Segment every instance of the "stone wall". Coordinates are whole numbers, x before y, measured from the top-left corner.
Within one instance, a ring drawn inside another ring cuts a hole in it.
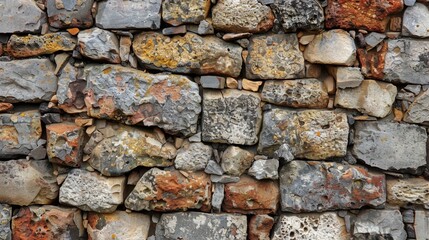
[[[104,0],[0,0],[0,240],[34,240],[39,239],[62,240],[93,239],[150,240],[177,239],[191,240],[342,239],[429,239],[429,175],[427,149],[429,118],[429,0],[395,0],[359,1],[331,0]]]

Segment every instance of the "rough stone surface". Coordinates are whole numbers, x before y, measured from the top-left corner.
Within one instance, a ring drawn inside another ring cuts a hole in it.
[[[6,5],[6,1],[3,1],[0,7],[0,33],[9,33],[40,32],[42,26],[46,21],[46,15],[37,5],[35,1],[31,0],[17,0],[15,1],[8,1]]]
[[[328,4],[325,10],[326,15],[325,18],[325,26],[328,28],[360,29],[379,32],[385,32],[389,20],[391,15],[400,12],[403,8],[403,0],[370,1],[355,1],[333,0],[328,0]]]
[[[308,239],[331,240],[348,240],[350,237],[346,230],[346,225],[344,219],[336,215],[336,213],[330,212],[319,214],[301,214],[291,215],[289,214],[281,215],[274,229],[272,240],[295,239]]]
[[[188,173],[188,176],[183,175],[182,173],[176,170],[168,171],[161,170],[157,168],[152,168],[144,174],[138,182],[134,189],[126,199],[125,202],[125,207],[134,211],[146,210],[149,211],[185,211],[188,209],[199,209],[202,211],[210,211],[211,195],[211,184],[209,176],[203,172]]]
[[[367,114],[373,116],[382,118],[386,116],[391,112],[393,103],[394,103],[397,92],[397,89],[395,85],[383,82],[371,80],[364,80],[358,87],[354,88],[348,88],[344,89],[338,88],[336,92],[335,99],[335,105],[339,107],[351,109],[356,109],[362,113]]]
[[[278,179],[278,173],[279,163],[278,159],[271,159],[267,160],[255,160],[252,165],[248,172],[249,175],[252,176],[258,180],[267,179]]]
[[[212,147],[208,145],[201,143],[190,143],[188,147],[183,147],[177,151],[177,155],[174,161],[175,167],[176,169],[192,171],[197,171],[205,169],[208,162],[212,157]]]
[[[239,33],[244,32],[257,33],[267,31],[273,27],[274,23],[274,15],[270,8],[260,3],[256,0],[219,0],[216,5],[212,9],[212,13],[213,27],[218,31]]]
[[[7,204],[0,204],[0,239],[5,240],[11,240],[12,238],[11,224],[12,212],[12,207]]]
[[[362,82],[364,78],[361,72],[360,68],[352,67],[335,67],[337,68],[332,68],[332,74],[336,81],[336,86],[341,89],[358,87]]]
[[[258,94],[250,92],[231,89],[225,90],[208,90],[204,91],[203,96],[202,134],[202,141],[234,144],[251,145],[257,143],[259,130],[261,125],[262,111],[260,106],[261,100]]]
[[[98,2],[97,14],[95,18],[97,27],[108,29],[156,29],[160,28],[161,22],[161,16],[160,12],[161,8],[161,0],[137,0],[133,1],[113,0],[112,0]]]
[[[86,81],[80,79],[81,69],[76,68],[70,63],[66,63],[60,74],[58,78],[58,86],[56,95],[58,99],[58,107],[64,111],[71,114],[76,113],[85,112],[87,111],[84,100],[84,90],[86,86]]]
[[[79,169],[72,169],[67,175],[67,177],[60,188],[59,201],[60,203],[77,207],[85,211],[92,211],[96,212],[107,213],[115,211],[118,205],[123,202],[123,196],[126,180],[125,176],[117,177],[109,177],[111,178],[104,177],[95,172],[90,172]]]
[[[197,212],[188,212],[184,213],[170,213],[162,215],[159,222],[156,227],[156,231],[155,235],[157,240],[182,239],[192,239],[204,237],[204,239],[209,240],[225,239],[232,240],[246,240],[247,232],[247,219],[245,215],[225,214],[209,214]]]
[[[208,174],[220,175],[224,174],[224,172],[220,165],[215,161],[213,160],[209,160],[204,171]]]
[[[345,156],[347,147],[349,127],[346,114],[329,111],[310,110],[296,111],[280,108],[275,108],[264,113],[264,119],[258,147],[258,152],[272,157],[281,156],[280,151],[285,148],[289,149],[296,158],[303,158],[315,160],[320,160],[332,157],[336,157]]]
[[[85,98],[85,102],[90,116],[98,118],[117,120],[130,124],[136,124],[141,122],[146,126],[158,126],[169,132],[188,135],[196,132],[198,117],[201,110],[198,85],[185,76],[161,74],[150,74],[137,70],[116,65],[87,65],[85,68],[85,75],[87,82],[87,93]]]
[[[25,160],[11,160],[9,161],[0,161],[0,177],[2,184],[0,194],[0,202],[3,203],[15,205],[25,206],[33,204],[50,204],[58,197],[58,188],[51,164],[46,160],[33,160],[29,161]]]
[[[277,18],[285,31],[295,31],[299,29],[308,30],[318,30],[323,28],[324,16],[323,9],[319,1],[315,0],[275,0],[271,6]]]
[[[428,235],[429,237],[429,211],[417,210],[415,212],[415,222],[414,227],[416,235],[416,239],[423,239],[427,238]]]
[[[254,159],[254,154],[251,152],[240,148],[235,146],[229,146],[223,153],[222,155],[221,166],[225,173],[229,175],[235,176],[239,176],[242,174],[251,166]]]
[[[298,108],[326,108],[329,102],[329,98],[327,90],[323,82],[317,79],[310,78],[306,79],[287,80],[281,81],[277,80],[265,81],[265,83],[261,93],[261,97],[263,101],[271,103],[278,105],[291,107]]]
[[[429,90],[426,90],[416,97],[413,103],[409,106],[407,111],[404,116],[404,121],[411,123],[424,124],[429,124],[429,115],[427,111],[429,108]]]
[[[224,184],[220,183],[213,183],[213,191],[211,203],[212,205],[212,211],[215,212],[219,212],[221,211],[222,203],[224,199]]]
[[[46,5],[49,23],[50,26],[57,28],[73,28],[71,27],[86,28],[93,26],[93,20],[91,10],[94,0],[80,0],[76,1],[60,0],[47,0]]]
[[[402,216],[399,210],[381,210],[370,209],[361,211],[354,222],[353,235],[354,239],[392,239],[403,240],[407,239],[407,234],[404,228],[404,225],[402,221]]]
[[[384,122],[356,122],[355,127],[353,153],[356,157],[371,166],[386,170],[404,170],[412,172],[418,172],[418,168],[426,165],[426,150],[427,134],[425,129],[415,125]]]
[[[185,23],[198,24],[208,16],[210,8],[211,0],[198,0],[184,1],[170,0],[162,1],[162,17],[163,21],[170,24],[174,26],[178,26]]]
[[[405,10],[403,18],[402,33],[403,36],[411,36],[423,38],[429,37],[429,10],[427,6],[421,3],[417,3],[413,6],[409,7]]]
[[[249,222],[248,231],[248,239],[251,240],[270,240],[270,232],[274,224],[274,218],[268,215],[255,215],[250,218]]]
[[[419,178],[410,178],[408,179],[392,179],[387,181],[387,201],[391,204],[402,206],[406,206],[409,204],[419,205],[423,205],[427,209],[429,209],[429,198],[428,194],[429,190],[429,181]]]
[[[356,47],[353,38],[346,31],[339,29],[335,29],[316,35],[313,41],[305,48],[304,55],[304,59],[312,63],[349,66],[353,65],[356,59]]]
[[[211,174],[210,179],[213,183],[234,183],[239,181],[240,179],[241,178],[237,176],[223,175],[220,176],[216,175],[212,175]]]
[[[210,74],[231,76],[236,77],[240,74],[242,62],[241,52],[242,48],[238,45],[226,42],[213,36],[202,37],[193,33],[188,33],[183,36],[168,37],[156,32],[144,32],[135,37],[133,43],[133,48],[134,52],[142,64],[149,69],[163,70],[179,73]]]
[[[388,49],[388,45],[386,41],[379,45],[381,49],[373,49],[369,51],[365,49],[361,48],[357,50],[359,61],[361,65],[361,71],[364,76],[368,78],[377,79],[383,79],[384,75],[385,57]]]
[[[97,61],[103,61],[113,63],[120,63],[121,61],[119,53],[119,42],[116,36],[111,32],[98,28],[91,28],[91,29],[80,31],[78,35],[78,40],[80,53],[84,56]]]
[[[304,58],[299,48],[298,38],[297,38],[296,34],[269,34],[267,35],[257,35],[250,38],[249,50],[245,63],[246,77],[250,79],[291,79],[304,77],[305,73]]]
[[[47,59],[27,59],[25,60],[17,60],[8,62],[4,61],[0,61],[0,80],[0,101],[15,103],[18,102],[36,102],[49,101],[55,93],[57,89],[57,78],[54,74],[54,65]]]
[[[386,200],[385,178],[384,174],[373,173],[369,172],[364,168],[359,166],[345,165],[332,162],[315,162],[293,161],[282,167],[280,174],[281,207],[283,211],[298,212],[320,212],[329,210],[346,209],[358,209],[365,206],[370,206],[375,207],[383,204]]]
[[[93,212],[88,214],[88,235],[91,240],[120,239],[137,240],[147,239],[150,225],[150,216],[145,214],[137,213],[128,213],[124,211],[118,211],[108,214],[93,213]]]

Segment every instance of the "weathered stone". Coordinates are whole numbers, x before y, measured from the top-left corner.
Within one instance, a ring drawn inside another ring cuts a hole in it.
[[[56,163],[62,165],[73,167],[79,167],[81,163],[82,159],[83,148],[84,140],[84,131],[82,127],[78,126],[74,123],[70,122],[62,122],[64,123],[51,124],[46,126],[47,142],[47,154],[50,162]]]
[[[404,225],[402,221],[402,216],[399,210],[382,210],[368,209],[360,212],[356,219],[354,223],[353,234],[353,239],[359,240],[370,239],[392,239],[403,240],[407,239],[407,235],[404,229]]]
[[[356,109],[362,113],[367,114],[373,116],[382,118],[386,116],[391,112],[393,103],[394,103],[397,92],[397,89],[395,85],[383,82],[371,80],[364,80],[358,87],[352,88],[348,88],[344,89],[338,88],[336,92],[335,101],[335,105],[339,107],[352,109]]]
[[[245,39],[253,35],[251,34],[253,33],[245,32],[243,33],[227,33],[222,36],[222,39],[226,41],[233,41],[243,39]]]
[[[220,176],[216,175],[211,175],[210,178],[211,182],[216,183],[234,183],[239,181],[240,179],[241,178],[237,176],[223,175]]]
[[[0,161],[0,177],[2,184],[0,194],[0,202],[3,203],[15,205],[25,206],[33,204],[50,204],[58,197],[58,188],[51,164],[46,160],[11,160],[9,161]]]
[[[413,6],[407,7],[404,13],[402,25],[402,36],[411,36],[424,38],[429,37],[429,10],[427,6],[421,3],[417,3]]]
[[[345,156],[347,147],[349,127],[347,121],[347,116],[343,113],[337,113],[330,111],[309,110],[301,111],[296,111],[280,108],[274,108],[264,113],[264,119],[258,147],[258,152],[271,157],[279,156],[285,145],[296,158],[303,158],[315,160],[320,160],[332,157],[336,157]]]
[[[374,207],[383,204],[386,200],[385,178],[384,174],[373,173],[369,172],[364,168],[359,166],[347,165],[331,162],[317,162],[293,161],[282,167],[280,174],[281,207],[283,211],[298,212],[311,212],[315,211],[320,212],[328,210],[349,209],[358,209],[365,206],[370,206]]]
[[[0,61],[0,80],[0,101],[15,103],[16,102],[36,102],[49,101],[56,91],[57,87],[57,78],[54,74],[54,65],[47,59],[27,59],[25,60],[19,60],[7,62],[3,61]]]
[[[310,30],[318,30],[323,28],[324,16],[323,9],[319,1],[315,0],[275,0],[271,7],[282,26],[285,31],[295,31],[299,29]]]
[[[0,239],[3,240],[11,240],[12,238],[11,224],[12,212],[12,207],[7,204],[0,204]]]
[[[354,41],[351,37],[348,32],[340,29],[335,29],[317,35],[311,43],[305,48],[304,55],[304,59],[312,63],[352,66],[356,59],[356,47]]]
[[[40,144],[39,140],[42,134],[42,128],[40,118],[40,113],[34,110],[34,111],[19,112],[12,114],[0,114],[0,158],[10,158],[18,156],[25,155],[29,154],[33,149],[37,148]]]
[[[386,41],[380,44],[380,49],[373,49],[369,51],[361,48],[357,50],[359,61],[361,65],[361,71],[365,77],[369,78],[378,79],[384,79],[384,74],[385,58],[387,51],[388,45]]]
[[[9,40],[7,44],[6,50],[10,56],[17,58],[22,58],[42,55],[51,54],[60,51],[72,51],[76,46],[76,39],[72,37],[69,33],[63,32],[57,33],[49,33],[42,35],[30,35],[24,36],[12,35]]]
[[[46,15],[37,5],[35,1],[31,0],[17,0],[13,1],[3,2],[0,6],[0,33],[19,33],[28,32],[39,33],[41,29],[43,24],[46,23]]]
[[[353,153],[356,157],[371,166],[386,170],[390,170],[397,171],[401,170],[416,173],[420,171],[420,168],[426,165],[426,150],[427,134],[425,129],[416,125],[385,122],[376,122],[358,121],[355,126]]]
[[[185,25],[180,25],[182,26],[173,27],[163,28],[162,30],[162,34],[165,35],[173,35],[184,34],[188,31],[187,30]]]
[[[225,184],[225,197],[221,208],[226,212],[248,214],[268,214],[275,213],[278,207],[279,195],[279,187],[277,182],[268,180],[262,180],[258,181],[251,177],[244,175],[240,177],[240,181],[236,183],[229,183]]]
[[[209,160],[204,171],[205,172],[208,174],[210,174],[219,175],[219,176],[224,174],[224,172],[220,165],[215,161],[213,160]]]
[[[251,240],[270,240],[270,232],[274,224],[274,218],[268,215],[253,215],[249,221],[248,232],[248,239]]]
[[[202,37],[192,33],[188,33],[184,36],[178,36],[170,37],[154,32],[144,32],[135,37],[133,43],[133,48],[134,52],[142,64],[149,69],[162,70],[180,73],[208,74],[223,75],[236,77],[240,74],[242,62],[241,52],[242,48],[238,45],[226,42],[214,36]]]
[[[121,61],[119,53],[119,42],[117,38],[114,33],[96,27],[90,29],[79,32],[78,36],[78,40],[80,53],[84,56],[89,58],[93,60],[102,61],[113,63],[120,63]]]
[[[247,220],[246,216],[231,214],[211,214],[196,212],[187,212],[185,213],[173,213],[163,214],[159,222],[156,227],[156,231],[155,235],[157,240],[182,239],[189,239],[202,238],[208,240],[228,239],[229,240],[246,240],[247,232]]]
[[[208,162],[212,157],[212,147],[208,145],[201,143],[192,143],[187,146],[183,147],[177,151],[177,155],[174,161],[175,168],[177,169],[191,171],[195,171],[204,170]]]
[[[274,15],[270,8],[260,3],[256,0],[219,0],[212,9],[212,15],[213,25],[216,30],[226,32],[232,32],[236,33],[247,32],[254,33],[261,32],[265,32],[272,28],[274,24]]]
[[[329,69],[332,75],[335,79],[337,88],[343,89],[346,88],[352,88],[357,87],[361,84],[364,79],[364,78],[361,72],[360,68],[354,67],[333,67]]]
[[[262,111],[260,106],[261,100],[258,94],[252,92],[229,89],[225,90],[205,90],[203,94],[202,138],[203,141],[246,145],[252,145],[257,143],[259,130],[261,125]]]
[[[270,34],[266,35],[258,35],[250,38],[249,51],[245,62],[246,68],[246,77],[250,79],[291,79],[304,77],[305,73],[304,58],[302,53],[299,49],[298,39],[296,34]]]
[[[340,217],[335,213],[331,212],[316,214],[315,213],[307,214],[302,214],[288,215],[290,214],[281,215],[274,229],[274,234],[271,240],[296,239],[308,239],[331,240],[348,240],[350,237],[346,230],[344,219]]]
[[[254,161],[251,167],[248,171],[248,174],[259,180],[266,179],[278,179],[278,173],[279,163],[278,159],[271,159],[267,160],[258,160]]]
[[[90,28],[93,24],[93,20],[91,10],[94,0],[80,0],[76,1],[58,0],[47,0],[46,3],[48,18],[50,26],[57,28],[70,28],[74,27],[81,28]]]
[[[246,79],[242,79],[242,88],[245,90],[254,91],[252,92],[257,92],[259,91],[259,87],[264,83],[261,81],[254,81]]]
[[[251,152],[240,148],[235,146],[229,146],[223,153],[222,155],[221,166],[225,173],[229,175],[235,176],[239,176],[242,174],[251,166],[254,159],[254,154]]]
[[[416,235],[416,239],[423,239],[427,238],[428,235],[429,237],[429,226],[428,228],[429,222],[429,211],[417,210],[415,212],[415,221],[414,226]]]
[[[205,75],[207,76],[201,76],[200,78],[200,82],[203,88],[219,89],[223,89],[225,85],[225,77],[215,76],[209,76]]]
[[[0,102],[0,113],[8,112],[8,111],[12,110],[14,106],[12,105],[14,104],[8,103]]]
[[[146,126],[158,126],[171,133],[180,133],[188,135],[196,132],[198,117],[201,110],[200,102],[201,102],[198,85],[184,76],[169,74],[151,74],[141,71],[116,65],[90,65],[85,67],[85,75],[87,82],[87,93],[85,98],[85,102],[90,116],[98,118],[117,120],[130,124],[142,123]]]
[[[115,211],[118,205],[123,202],[123,196],[126,180],[125,176],[119,177],[109,177],[111,178],[104,177],[95,172],[90,172],[80,169],[73,169],[68,173],[67,177],[60,188],[59,201],[60,203],[77,207],[85,211],[92,211],[96,212],[107,213]]]
[[[98,2],[97,14],[95,18],[97,26],[104,29],[159,29],[161,24],[161,16],[160,12],[161,8],[161,0],[138,0],[134,1],[112,0],[104,1]]]
[[[379,33],[375,32],[372,32],[366,36],[365,37],[366,49],[369,50],[375,47],[383,41],[386,37],[386,35],[384,34]]]
[[[149,215],[138,213],[130,213],[123,211],[115,211],[114,213],[106,214],[94,213],[92,212],[88,214],[88,226],[87,228],[89,239],[94,240],[117,239],[138,240],[147,239],[149,231],[150,223],[151,223]]]
[[[410,178],[408,179],[393,179],[387,181],[387,199],[388,203],[401,206],[406,206],[410,204],[417,205],[423,205],[427,209],[429,209],[429,197],[427,193],[429,192],[429,181],[421,178]]]
[[[157,168],[152,168],[144,174],[128,197],[125,199],[125,207],[135,211],[145,210],[150,211],[185,211],[188,209],[199,209],[202,211],[210,211],[211,195],[211,184],[209,176],[203,172],[199,172],[189,173],[185,176],[177,170],[167,171],[161,170]]]
[[[130,36],[121,36],[120,39],[119,46],[120,58],[122,62],[127,62],[130,56],[131,47],[132,43],[132,40]]]
[[[221,212],[221,209],[222,203],[224,199],[224,184],[220,183],[214,183],[213,186],[213,191],[211,203],[212,205],[212,210],[215,212]]]
[[[332,0],[328,0],[328,4],[325,10],[326,15],[325,18],[325,26],[328,28],[362,29],[379,32],[385,32],[390,16],[403,10],[403,0],[372,1],[368,2],[364,1],[354,1]]]
[[[185,23],[198,24],[207,17],[210,9],[210,5],[211,1],[209,0],[198,0],[184,1],[170,0],[162,1],[162,20],[165,22],[174,26],[178,26]]]
[[[416,97],[413,103],[409,106],[407,111],[404,116],[404,121],[407,122],[412,123],[429,124],[429,114],[427,113],[427,109],[429,109],[429,90],[426,90]]]
[[[58,99],[58,107],[64,111],[71,114],[76,113],[85,112],[87,111],[84,100],[84,90],[86,86],[86,81],[79,78],[80,71],[70,63],[67,63],[61,71],[61,73],[58,79],[58,86],[56,95]]]
[[[299,108],[326,108],[329,102],[329,98],[327,90],[325,86],[322,81],[312,78],[307,79],[287,80],[282,81],[276,80],[266,81],[262,90],[261,97],[263,101],[271,103],[278,105]]]

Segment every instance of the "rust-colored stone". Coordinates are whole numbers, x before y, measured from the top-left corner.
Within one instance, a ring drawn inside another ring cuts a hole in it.
[[[10,103],[0,102],[0,113],[6,112],[13,109],[13,105]]]
[[[255,215],[253,216],[252,216],[249,222],[248,229],[248,239],[251,240],[269,240],[270,238],[270,232],[274,224],[274,220],[271,216],[267,215]]]
[[[72,35],[75,36],[80,32],[80,29],[78,28],[70,28],[66,30]]]
[[[388,48],[388,46],[386,42],[385,42],[381,44],[382,48],[378,51],[375,49],[368,51],[364,49],[359,49],[357,50],[358,56],[361,66],[361,70],[363,74],[366,78],[379,79],[383,79],[384,75],[385,58]]]
[[[389,28],[391,32],[392,31],[400,32],[402,27],[402,19],[399,15],[398,17],[392,17],[390,20],[390,24]]]

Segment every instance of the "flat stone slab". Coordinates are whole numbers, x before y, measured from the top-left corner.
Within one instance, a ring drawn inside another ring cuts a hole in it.
[[[5,240],[11,240],[12,238],[11,224],[12,214],[12,206],[11,206],[7,204],[0,204],[0,239]]]
[[[16,0],[12,1],[4,2],[0,5],[0,33],[22,33],[26,32],[39,33],[41,29],[43,24],[46,23],[46,15],[37,5],[35,1],[31,0]]]
[[[87,28],[93,26],[93,18],[91,13],[91,9],[95,0],[72,1],[64,0],[47,0],[46,3],[49,25],[56,28],[71,28],[75,27],[80,28]]]
[[[372,239],[377,239],[377,237],[384,239],[392,239],[403,240],[407,239],[407,234],[404,228],[404,224],[402,221],[402,216],[400,210],[382,210],[369,209],[360,211],[354,222],[353,233],[353,239],[359,240]]]

